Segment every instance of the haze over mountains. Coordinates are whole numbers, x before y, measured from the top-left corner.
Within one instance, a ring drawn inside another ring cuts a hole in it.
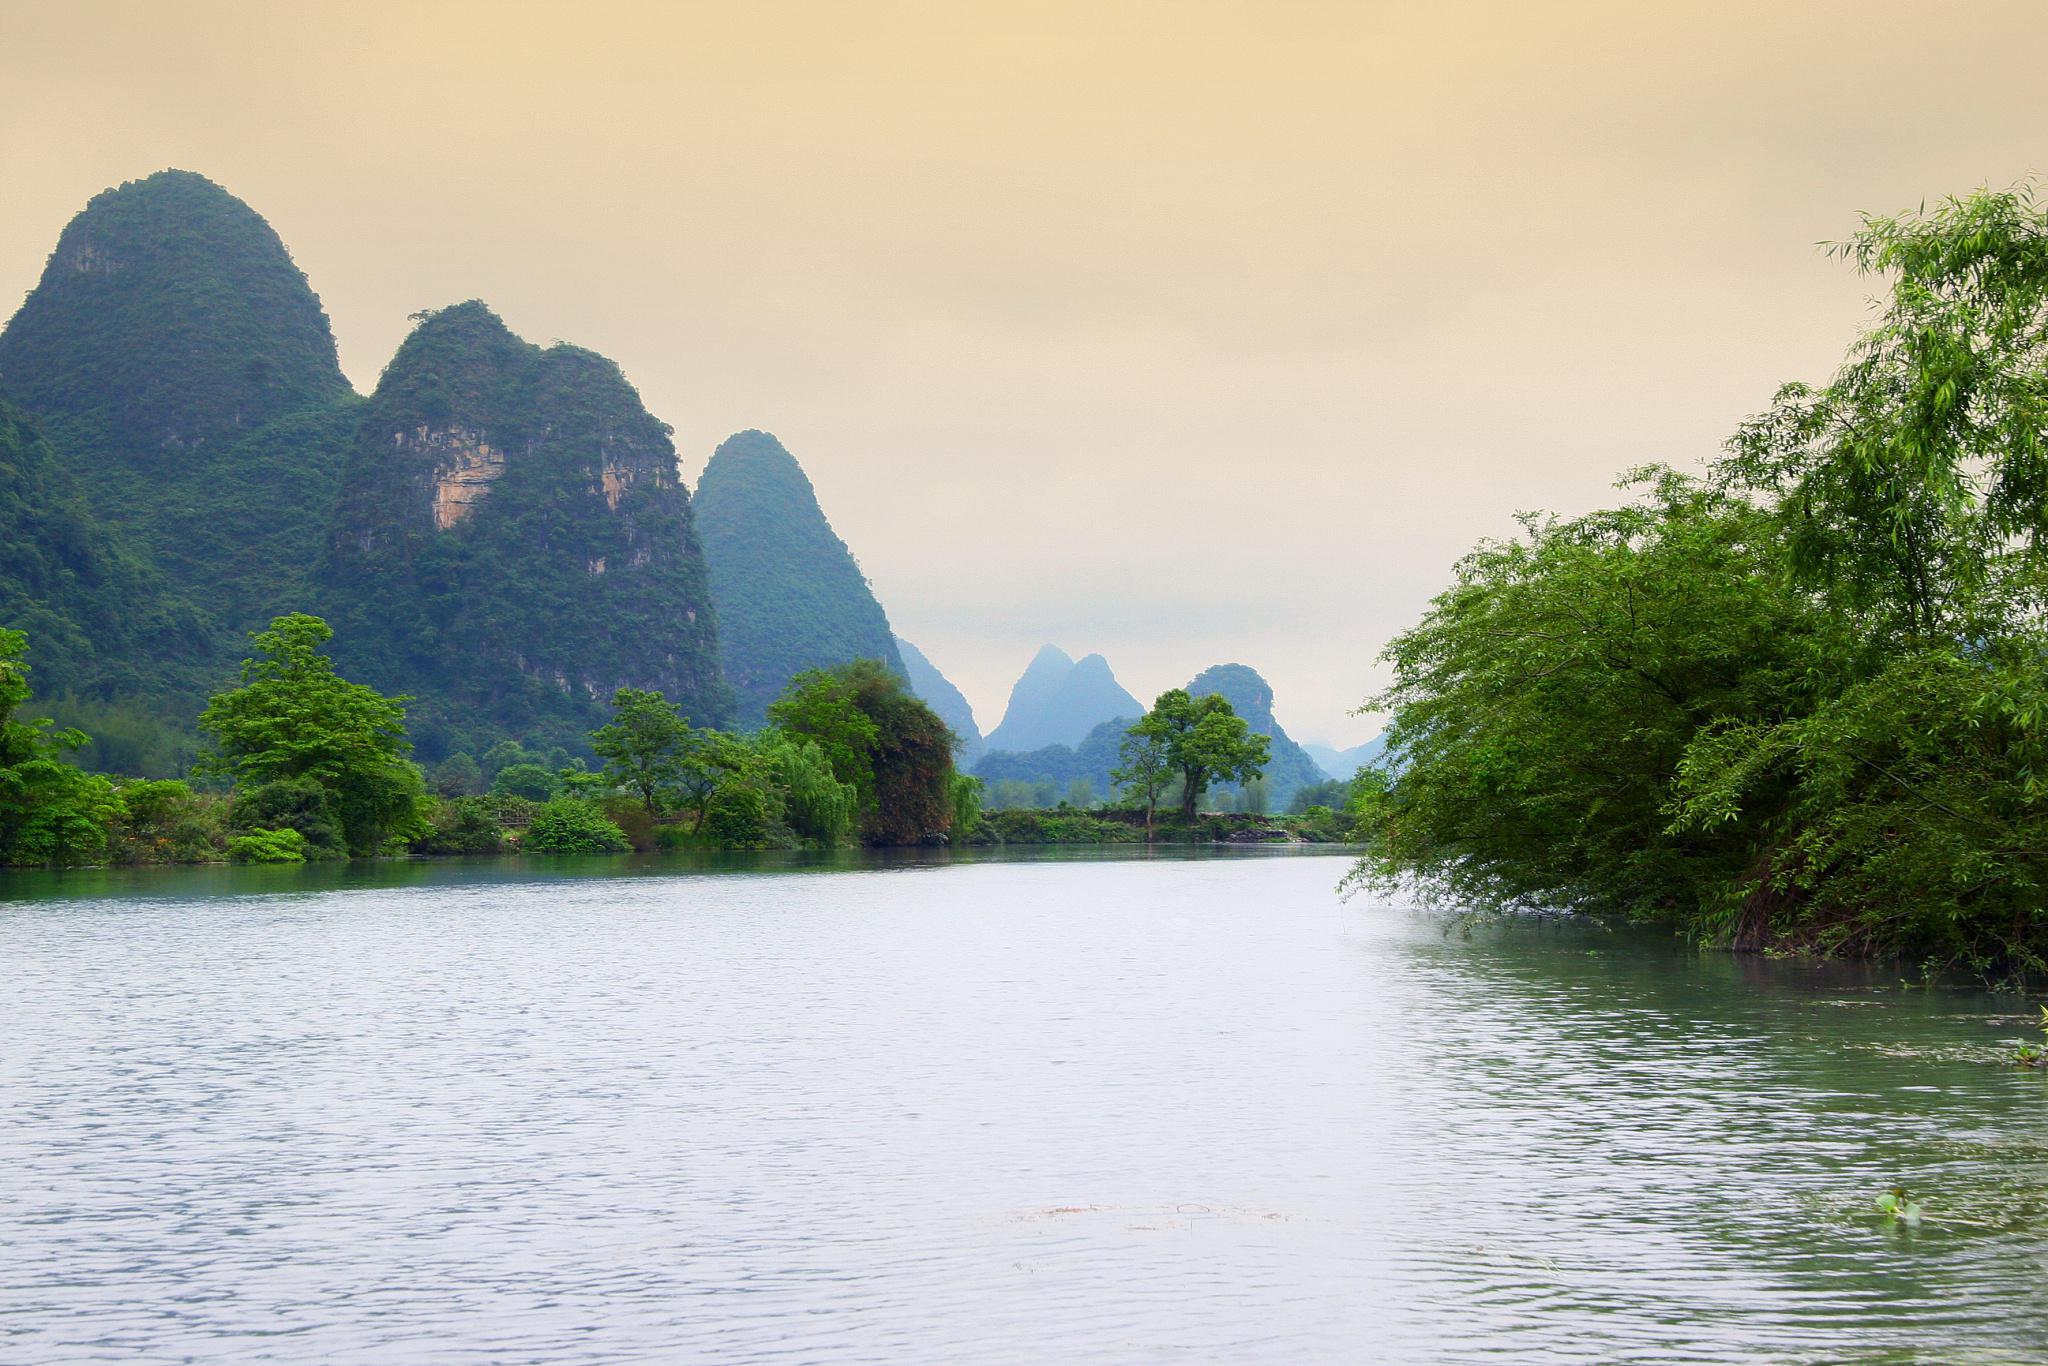
[[[613,360],[571,344],[532,345],[477,299],[423,311],[367,397],[344,379],[321,300],[262,215],[202,175],[166,170],[96,195],[62,232],[36,286],[0,335],[0,623],[28,631],[36,692],[60,717],[95,708],[95,733],[184,735],[205,696],[229,680],[252,631],[286,610],[327,616],[341,667],[383,690],[408,694],[418,755],[427,762],[508,739],[578,748],[620,685],[661,689],[701,725],[754,725],[793,673],[871,656],[903,674],[963,739],[962,757],[1082,747],[1105,726],[1145,711],[1098,653],[1075,659],[1047,645],[1019,678],[1001,722],[983,741],[968,701],[923,652],[898,643],[885,612],[795,457],[767,431],[742,431],[718,446],[693,495],[680,478],[672,435]],[[137,768],[139,750],[94,755],[107,768]]]
[[[1073,731],[1082,718],[1078,712],[1058,713],[1058,721],[1030,729],[1019,727],[1016,733],[1028,735],[1055,733],[1065,736],[1024,750],[996,743],[1009,725],[992,734],[971,771],[988,781],[1014,780],[1031,783],[1051,783],[1062,791],[1077,780],[1088,782],[1097,797],[1109,798],[1114,786],[1110,774],[1119,764],[1119,748],[1130,720],[1146,709],[1132,701],[1126,707],[1106,702],[1095,709],[1110,712],[1077,734]],[[1273,716],[1273,689],[1257,671],[1235,662],[1206,668],[1185,686],[1193,696],[1222,695],[1252,730],[1270,737],[1269,758],[1264,775],[1269,800],[1278,810],[1300,789],[1329,777],[1304,748],[1293,741]],[[1041,650],[1012,692],[1011,716],[1032,722],[1054,711],[1066,684],[1081,668],[1050,644]],[[1098,676],[1107,676],[1108,665],[1104,661]]]
[[[1076,744],[1101,722],[1141,717],[1147,708],[1118,683],[1104,656],[1092,653],[1077,661],[1050,643],[1039,650],[1013,688],[1001,723],[985,737],[988,750],[1028,751],[1056,744]]]

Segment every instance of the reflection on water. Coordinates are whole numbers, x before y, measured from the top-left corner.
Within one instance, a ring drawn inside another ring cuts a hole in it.
[[[1447,934],[1442,921],[1334,896],[1342,860],[1258,856],[900,861],[418,865],[77,875],[0,883],[0,1361],[1613,1361],[2048,1360],[2048,1079],[1980,1060],[2026,1028],[2014,1001],[1902,988],[1892,975],[1696,954],[1666,939],[1543,922]],[[1872,1217],[1876,1193],[1904,1183],[1941,1222],[1906,1231]]]

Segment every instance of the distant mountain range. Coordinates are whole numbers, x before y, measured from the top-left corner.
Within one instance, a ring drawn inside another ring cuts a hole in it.
[[[1318,742],[1303,743],[1302,747],[1327,776],[1347,781],[1354,776],[1360,767],[1377,762],[1385,752],[1386,744],[1385,738],[1382,734],[1360,745],[1341,750],[1327,744]]]
[[[700,726],[755,725],[794,673],[874,657],[904,677],[962,739],[961,763],[1016,767],[1020,759],[1106,777],[1123,727],[1145,711],[1100,656],[1043,647],[1014,686],[1001,724],[983,740],[964,697],[920,651],[898,640],[848,545],[834,532],[799,462],[767,431],[740,431],[717,448],[692,495],[679,476],[673,438],[614,361],[573,345],[527,343],[477,299],[422,312],[368,397],[347,383],[322,303],[271,226],[248,205],[200,174],[167,170],[96,195],[62,231],[39,281],[0,335],[0,623],[26,632],[37,705],[64,720],[88,716],[102,741],[89,760],[119,771],[164,770],[163,754],[190,754],[192,723],[206,696],[231,681],[250,632],[284,611],[311,611],[330,619],[339,666],[384,691],[407,694],[416,756],[427,763],[506,740],[579,751],[621,686],[661,689]],[[1253,671],[1232,664],[1198,677],[1273,737],[1276,794],[1319,769],[1271,720],[1271,691]]]
[[[973,767],[974,774],[990,782],[1012,779],[1035,783],[1050,781],[1063,789],[1077,779],[1089,781],[1099,798],[1112,795],[1111,771],[1117,766],[1119,745],[1130,721],[1144,714],[1144,708],[1131,699],[1127,707],[1095,723],[1077,737],[1022,750],[1008,749],[997,742],[1003,730],[990,734],[987,750]],[[1274,718],[1272,688],[1255,670],[1240,664],[1224,664],[1205,670],[1188,683],[1188,691],[1195,696],[1222,695],[1253,730],[1270,738],[1270,757],[1264,773],[1269,800],[1275,809],[1283,809],[1299,788],[1326,780],[1326,775],[1302,746],[1296,745]],[[1042,649],[1013,691],[1010,713],[1017,714],[1020,695],[1029,709],[1040,699],[1059,696],[1047,683],[1068,677],[1061,668],[1066,656],[1049,645]]]
[[[986,749],[1024,752],[1052,745],[1075,745],[1103,721],[1141,717],[1146,708],[1117,682],[1106,660],[1099,654],[1088,654],[1078,662],[1050,643],[1039,650],[1013,688],[1001,723],[986,737]]]

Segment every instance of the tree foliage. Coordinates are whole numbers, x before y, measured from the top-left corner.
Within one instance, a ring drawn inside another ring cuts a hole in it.
[[[30,696],[25,664],[26,638],[20,631],[0,628],[0,864],[26,865],[87,863],[99,860],[106,853],[109,829],[125,813],[113,784],[102,776],[83,772],[65,759],[86,741],[77,731],[52,731],[48,720],[18,718],[16,714]]]
[[[808,670],[792,679],[784,694],[767,708],[772,723],[792,736],[803,736],[819,746],[838,779],[855,791],[862,841],[877,845],[909,845],[947,836],[952,820],[952,748],[950,731],[932,710],[910,693],[902,678],[878,660],[861,660],[829,670]]]
[[[334,633],[320,618],[297,613],[277,618],[267,630],[253,634],[257,653],[242,664],[240,687],[213,697],[198,724],[217,746],[203,767],[249,790],[280,782],[310,783],[322,790],[350,854],[373,855],[389,838],[410,839],[424,832],[424,780],[408,757],[403,698],[387,698],[367,686],[342,679],[321,649]]]
[[[1563,907],[1669,921],[1737,943],[1913,957],[1998,974],[2048,969],[2048,914],[2042,896],[2048,813],[2042,788],[2048,720],[2048,435],[2048,218],[2026,189],[1977,194],[1908,216],[1872,219],[1838,254],[1889,284],[1887,305],[1827,386],[1786,386],[1768,411],[1742,427],[1705,482],[1658,470],[1638,473],[1634,503],[1572,520],[1527,519],[1521,539],[1478,547],[1421,623],[1388,647],[1396,681],[1373,704],[1392,710],[1390,765],[1356,804],[1372,852],[1363,873],[1387,882],[1415,875],[1466,903]]]
[[[1269,738],[1251,731],[1226,698],[1216,693],[1193,698],[1186,689],[1172,689],[1160,694],[1149,712],[1128,728],[1127,733],[1159,746],[1172,775],[1179,780],[1182,822],[1192,825],[1201,798],[1213,782],[1241,783],[1259,776],[1269,756]]]

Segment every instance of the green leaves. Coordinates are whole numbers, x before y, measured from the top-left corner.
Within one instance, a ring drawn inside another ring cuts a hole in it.
[[[372,855],[390,838],[415,839],[426,831],[424,778],[407,757],[404,698],[386,698],[369,687],[342,679],[321,649],[334,634],[323,620],[300,612],[274,619],[269,629],[252,635],[257,651],[241,666],[242,687],[214,696],[199,719],[200,729],[215,741],[216,750],[203,761],[202,770],[232,779],[239,788],[248,789],[284,780],[307,780],[324,788],[351,854]]]

